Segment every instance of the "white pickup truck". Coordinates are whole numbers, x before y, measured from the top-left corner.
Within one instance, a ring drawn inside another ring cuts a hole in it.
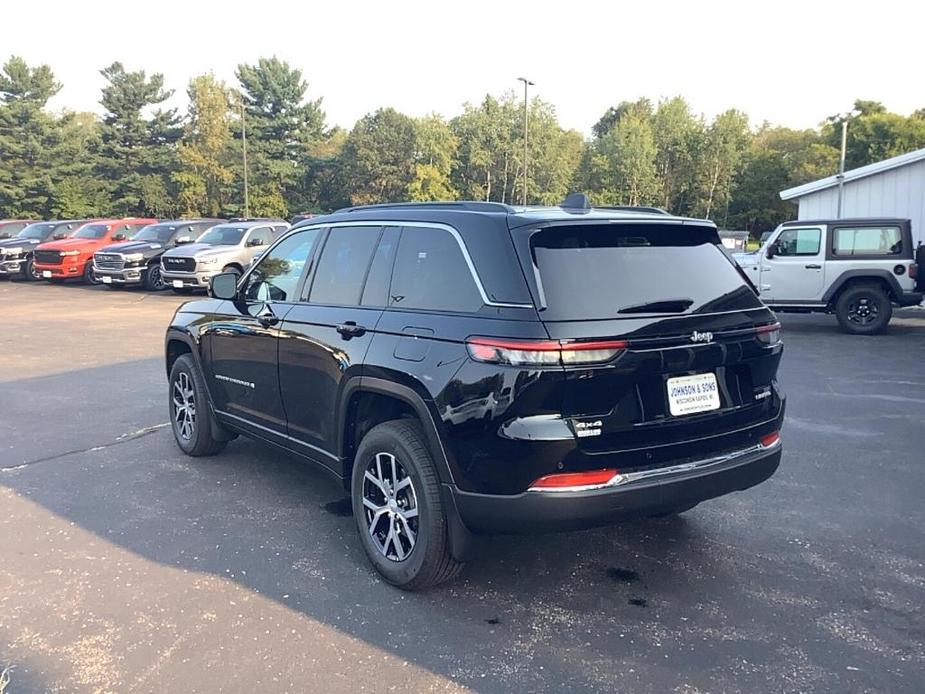
[[[875,334],[883,331],[891,319],[893,306],[909,306],[921,303],[923,297],[912,243],[911,226],[909,219],[881,218],[788,221],[779,226],[757,252],[733,255],[758,290],[763,301],[777,311],[834,313],[843,329],[851,334]]]

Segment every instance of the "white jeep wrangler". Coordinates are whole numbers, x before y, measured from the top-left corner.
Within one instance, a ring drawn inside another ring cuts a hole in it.
[[[882,332],[890,321],[893,305],[906,306],[921,304],[923,296],[916,263],[909,219],[864,218],[835,220],[789,221],[777,227],[758,252],[735,255],[736,260],[756,287],[763,301],[777,311],[834,313],[844,331],[854,334],[873,334]]]

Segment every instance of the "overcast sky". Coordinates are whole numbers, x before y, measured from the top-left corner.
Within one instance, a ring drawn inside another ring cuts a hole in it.
[[[732,106],[746,111],[755,124],[764,120],[793,127],[813,127],[829,115],[849,108],[856,97],[882,101],[890,109],[904,114],[925,106],[922,45],[925,2],[884,0],[863,3],[775,0],[720,3],[703,0],[622,2],[573,0],[518,2],[500,0],[339,2],[162,0],[54,2],[3,2],[0,52],[22,56],[31,64],[48,63],[64,86],[51,107],[99,111],[100,69],[118,59],[129,69],[163,73],[179,107],[185,103],[185,88],[190,76],[210,71],[233,84],[235,65],[275,54],[303,71],[312,98],[322,96],[329,123],[349,127],[362,115],[385,105],[415,116],[435,111],[448,117],[460,112],[463,103],[520,86],[515,79],[522,74],[537,83],[532,93],[555,105],[562,124],[586,133],[609,105],[643,96],[653,99],[680,94],[699,112],[711,116]]]

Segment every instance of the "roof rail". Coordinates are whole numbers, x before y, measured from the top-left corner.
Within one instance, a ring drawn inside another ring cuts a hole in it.
[[[641,212],[671,216],[669,212],[661,208],[649,206],[596,206],[596,209],[635,212]]]
[[[336,210],[336,213],[345,213],[361,211],[369,209],[379,210],[398,209],[444,209],[483,212],[492,212],[510,214],[516,212],[515,208],[507,204],[495,202],[467,201],[438,201],[434,202],[413,202],[385,203],[348,207]]]

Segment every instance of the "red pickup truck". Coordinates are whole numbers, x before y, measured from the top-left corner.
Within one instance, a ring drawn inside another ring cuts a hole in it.
[[[70,238],[41,244],[36,248],[34,256],[34,268],[37,276],[49,280],[59,280],[73,278],[78,278],[89,284],[98,284],[99,280],[93,271],[93,254],[99,248],[114,243],[128,240],[142,228],[158,220],[149,218],[124,218],[95,220],[82,226]]]

